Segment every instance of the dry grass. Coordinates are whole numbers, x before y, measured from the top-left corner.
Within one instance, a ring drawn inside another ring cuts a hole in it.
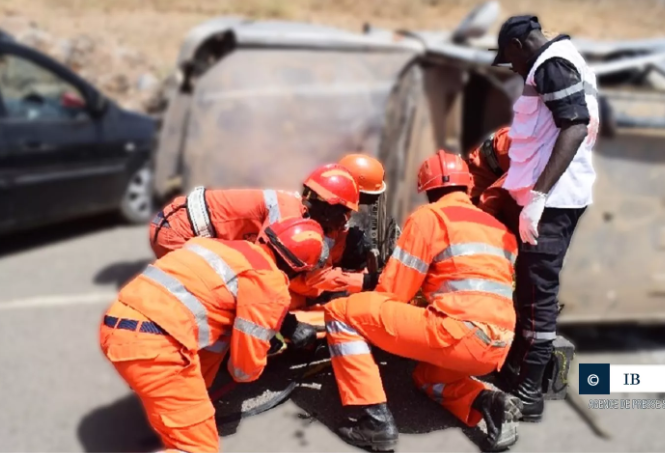
[[[83,33],[91,35],[110,35],[121,42],[142,52],[159,68],[168,68],[174,61],[180,42],[187,31],[197,24],[213,16],[233,14],[254,18],[267,18],[316,22],[356,30],[367,22],[380,27],[395,28],[435,29],[454,27],[473,7],[481,2],[477,0],[0,0],[0,12],[3,16],[18,14],[31,18],[41,27],[57,36],[66,37]],[[503,16],[528,12],[538,14],[548,32],[562,32],[605,39],[650,37],[663,35],[662,19],[665,15],[664,1],[653,0],[507,0],[501,3]]]

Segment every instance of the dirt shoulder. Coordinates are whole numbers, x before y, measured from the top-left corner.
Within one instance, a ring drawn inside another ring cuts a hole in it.
[[[379,27],[393,28],[438,29],[454,27],[480,1],[466,0],[191,0],[3,0],[0,6],[0,27],[13,31],[32,23],[33,28],[45,33],[42,41],[77,40],[83,36],[89,42],[94,42],[98,52],[105,55],[96,60],[96,66],[129,65],[136,68],[126,80],[118,77],[101,82],[105,91],[113,95],[127,85],[131,89],[137,89],[165,76],[173,65],[182,39],[192,27],[214,16],[234,14],[254,18],[271,18],[314,22],[357,30],[366,22]],[[503,16],[519,13],[532,12],[539,15],[546,30],[602,39],[641,38],[663,36],[662,19],[665,15],[665,4],[658,0],[541,0],[537,1],[507,0],[501,3]],[[99,72],[98,68],[86,68],[89,73]]]

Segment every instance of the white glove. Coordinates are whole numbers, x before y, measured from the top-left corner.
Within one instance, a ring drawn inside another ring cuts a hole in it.
[[[539,234],[538,231],[538,225],[545,207],[547,195],[543,193],[531,190],[529,194],[530,196],[530,200],[523,208],[520,214],[519,221],[519,231],[522,242],[536,245]]]

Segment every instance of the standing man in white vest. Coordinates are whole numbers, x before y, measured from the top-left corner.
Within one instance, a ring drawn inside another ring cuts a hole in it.
[[[537,16],[512,16],[503,25],[498,36],[498,50],[494,65],[508,65],[525,80],[523,93],[513,106],[514,116],[509,135],[512,142],[509,150],[510,166],[503,186],[522,208],[519,220],[520,244],[516,268],[516,286],[514,298],[518,315],[516,336],[510,356],[501,373],[502,380],[509,383],[510,391],[520,398],[524,404],[523,421],[540,421],[544,408],[541,384],[546,367],[551,357],[557,330],[559,276],[572,236],[580,218],[592,201],[592,188],[596,177],[592,162],[592,150],[596,140],[599,122],[596,77],[566,34],[549,40],[543,34]]]

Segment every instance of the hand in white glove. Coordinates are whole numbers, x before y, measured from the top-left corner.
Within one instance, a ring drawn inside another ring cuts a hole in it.
[[[530,193],[530,200],[523,208],[520,214],[519,221],[519,231],[522,242],[536,245],[539,234],[538,231],[538,225],[545,207],[547,195],[543,193],[531,190]]]

